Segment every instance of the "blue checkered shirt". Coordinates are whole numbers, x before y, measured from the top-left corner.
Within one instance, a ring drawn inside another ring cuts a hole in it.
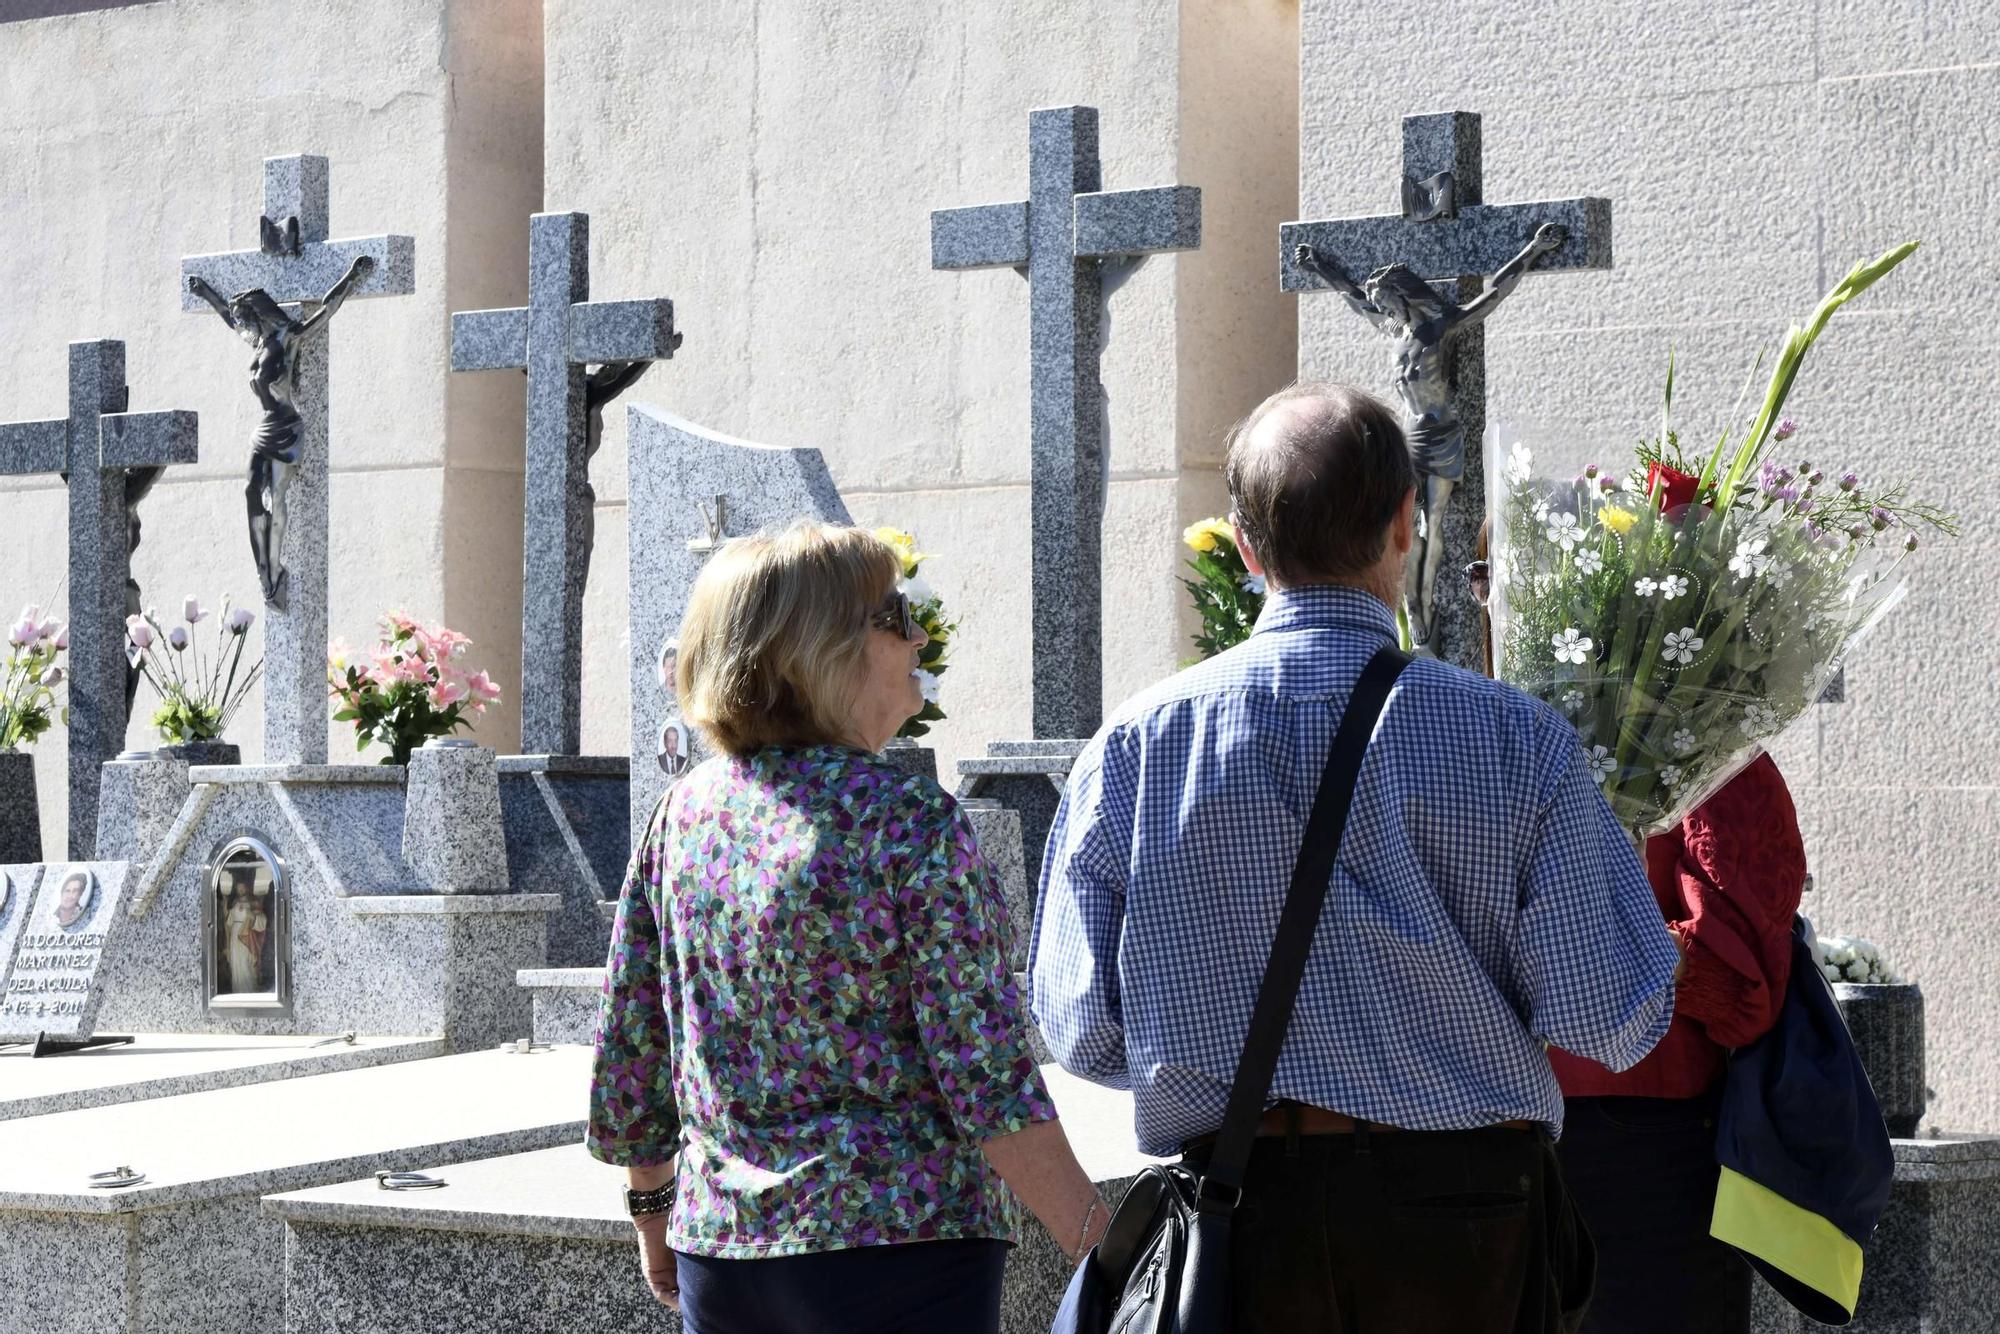
[[[1563,1100],[1544,1053],[1545,1041],[1620,1070],[1638,1061],[1668,1030],[1678,956],[1636,853],[1594,785],[1574,731],[1556,712],[1512,688],[1432,660],[1417,659],[1400,678],[1371,741],[1271,1095],[1415,1130],[1465,1128],[1524,1118],[1560,1131]],[[1311,803],[1345,702],[1370,656],[1395,642],[1394,620],[1379,599],[1347,587],[1274,591],[1249,640],[1129,701],[1085,748],[1074,766],[1045,852],[1031,961],[1034,1016],[1060,1064],[1083,1078],[1134,1091],[1139,1148],[1160,1156],[1219,1126]]]

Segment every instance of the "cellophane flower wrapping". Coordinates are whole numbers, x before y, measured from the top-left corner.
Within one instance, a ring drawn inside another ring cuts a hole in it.
[[[1854,647],[1907,590],[1900,563],[1906,534],[1862,523],[1860,535],[1815,524],[1814,511],[1759,489],[1722,508],[1696,503],[1662,508],[1662,488],[1634,470],[1614,479],[1607,471],[1557,482],[1535,475],[1533,445],[1489,431],[1492,614],[1497,675],[1558,709],[1576,728],[1593,775],[1622,825],[1646,836],[1673,827],[1817,701]]]

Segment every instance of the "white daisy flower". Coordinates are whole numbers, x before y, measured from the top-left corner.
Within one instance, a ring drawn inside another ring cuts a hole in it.
[[[1674,731],[1671,737],[1670,743],[1676,755],[1685,755],[1691,752],[1695,747],[1697,738],[1690,729],[1682,728]]]
[[[1600,784],[1617,769],[1616,760],[1604,745],[1593,745],[1586,756],[1586,762],[1591,772],[1593,781]]]
[[[1551,643],[1557,661],[1581,665],[1594,647],[1594,641],[1573,627],[1567,627],[1559,634],[1551,636]]]
[[[1660,593],[1663,600],[1670,601],[1688,593],[1689,583],[1687,578],[1677,575],[1669,574],[1664,576],[1660,582]]]
[[[1600,553],[1593,549],[1585,548],[1577,551],[1574,558],[1576,569],[1580,575],[1589,576],[1596,574],[1603,568],[1603,559]]]
[[[1549,540],[1561,546],[1564,551],[1573,551],[1584,538],[1575,515],[1559,512],[1548,515],[1546,533]]]
[[[1525,444],[1517,443],[1512,448],[1505,471],[1505,479],[1510,485],[1517,486],[1525,485],[1531,478],[1532,452]]]
[[[1754,736],[1774,730],[1777,721],[1776,712],[1766,704],[1755,702],[1745,705],[1745,716],[1739,723],[1739,728],[1745,736]]]
[[[1736,553],[1729,562],[1729,570],[1740,578],[1764,575],[1769,569],[1773,559],[1766,553],[1768,538],[1747,538],[1739,542]]]
[[[1566,712],[1574,713],[1582,706],[1584,699],[1583,693],[1580,689],[1572,688],[1565,691],[1561,698],[1561,706]]]
[[[1682,776],[1682,770],[1679,766],[1667,765],[1660,768],[1659,775],[1661,782],[1666,786],[1671,787],[1678,784]]]
[[[1665,637],[1661,655],[1665,661],[1683,666],[1691,663],[1706,641],[1695,633],[1694,627],[1688,626],[1676,632],[1669,632]]]
[[[1660,587],[1659,582],[1649,577],[1641,577],[1634,582],[1633,590],[1636,595],[1642,597],[1651,597]]]

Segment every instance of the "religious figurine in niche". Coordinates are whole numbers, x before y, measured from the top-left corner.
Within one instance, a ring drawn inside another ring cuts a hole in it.
[[[1404,597],[1412,640],[1421,648],[1429,642],[1435,625],[1436,574],[1443,560],[1443,518],[1453,492],[1464,476],[1467,447],[1463,423],[1456,412],[1444,352],[1445,341],[1456,331],[1484,319],[1515,290],[1533,262],[1559,248],[1568,237],[1564,227],[1544,223],[1521,252],[1496,271],[1485,291],[1462,307],[1447,299],[1403,264],[1391,264],[1373,272],[1358,286],[1336,258],[1309,245],[1298,245],[1293,256],[1299,267],[1317,275],[1380,331],[1398,341],[1398,392],[1406,412],[1411,447],[1418,474],[1418,531],[1406,577]]]
[[[285,608],[288,578],[282,563],[289,485],[303,452],[304,423],[294,403],[299,354],[309,339],[322,330],[357,285],[374,270],[375,260],[360,255],[306,319],[295,318],[262,289],[250,289],[225,300],[198,275],[187,278],[188,289],[206,302],[255,352],[250,367],[251,388],[264,412],[255,437],[246,496],[251,544],[266,603]]]
[[[89,870],[77,869],[68,873],[63,880],[59,892],[59,900],[55,915],[58,926],[67,931],[87,923],[96,898],[94,880]]]
[[[259,887],[257,870],[252,867],[233,867],[228,869],[232,883],[222,919],[224,969],[228,980],[227,991],[238,994],[266,992],[273,989],[267,965],[266,946],[269,938],[268,887]]]

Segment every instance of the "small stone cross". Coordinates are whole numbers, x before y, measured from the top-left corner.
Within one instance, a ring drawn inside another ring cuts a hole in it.
[[[264,760],[268,763],[324,763],[327,757],[326,681],[329,512],[328,467],[330,328],[300,350],[293,404],[303,424],[301,456],[288,490],[289,523],[281,559],[289,592],[283,604],[265,605]],[[319,302],[359,256],[372,258],[375,268],[350,291],[348,299],[408,295],[415,290],[414,239],[403,234],[329,240],[329,166],[325,156],[301,155],[265,159],[260,249],[186,257],[182,262],[182,310],[206,313],[205,302],[188,290],[187,278],[199,277],[226,298],[256,288],[291,308]]]
[[[588,216],[573,212],[536,214],[530,219],[530,304],[524,308],[465,311],[452,315],[452,370],[526,369],[527,401],[523,583],[522,754],[576,755],[581,746],[582,608],[593,544],[594,498],[587,474],[605,405],[653,361],[669,358],[682,340],[673,327],[673,302],[664,298],[609,302],[589,302]]]
[[[1462,308],[1482,293],[1482,277],[1504,267],[1543,224],[1556,224],[1565,235],[1561,245],[1535,259],[1530,272],[1611,268],[1611,202],[1592,197],[1502,205],[1484,204],[1481,124],[1479,115],[1463,111],[1404,118],[1402,214],[1283,224],[1280,239],[1281,286],[1286,291],[1328,290],[1327,281],[1298,263],[1294,253],[1301,244],[1337,258],[1353,274],[1400,262]],[[1474,671],[1482,670],[1482,627],[1479,610],[1457,587],[1458,571],[1473,560],[1477,534],[1486,513],[1482,445],[1485,428],[1484,328],[1476,323],[1453,332],[1445,351],[1452,401],[1464,434],[1464,468],[1443,517],[1444,555],[1436,570],[1435,626],[1430,650],[1443,659]]]
[[[128,472],[197,461],[197,414],[191,411],[128,413],[124,343],[113,339],[70,343],[67,418],[0,424],[0,474],[64,473],[68,482],[68,847],[72,861],[94,858],[101,768],[122,750],[127,722],[125,622],[130,574]]]
[[[933,269],[1025,268],[1030,285],[1033,731],[1036,737],[1083,738],[1097,731],[1102,711],[1101,529],[1105,499],[1103,391],[1100,379],[1103,301],[1101,261],[1200,248],[1200,190],[1186,186],[1102,192],[1097,109],[1071,106],[1030,112],[1029,200],[932,212]]]

